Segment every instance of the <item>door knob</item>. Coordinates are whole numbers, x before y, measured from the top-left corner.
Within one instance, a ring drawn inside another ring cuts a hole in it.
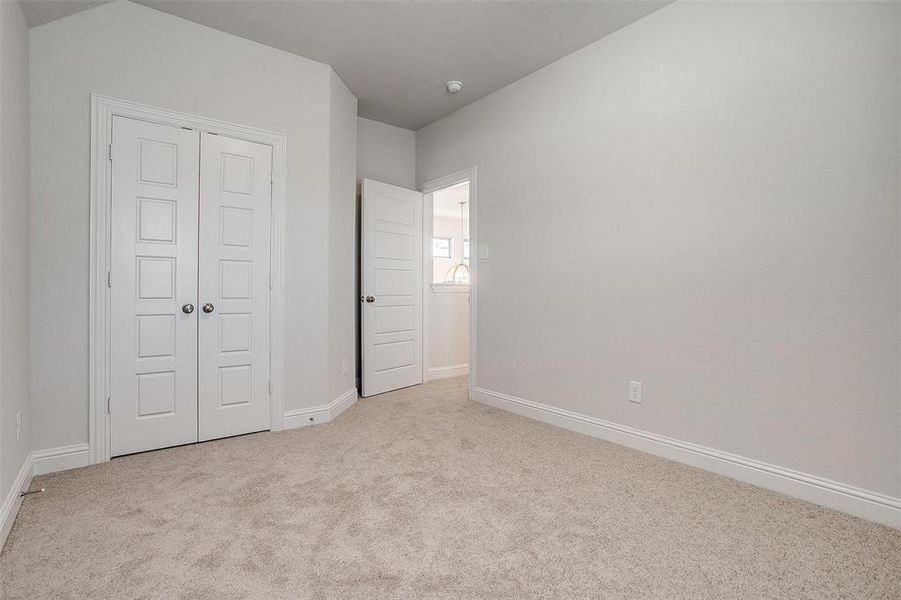
[[[372,296],[366,296],[366,302],[369,303],[373,303],[375,302],[375,298]]]
[[[193,304],[188,303],[182,306],[182,311],[186,314],[192,314],[195,308]]]
[[[203,312],[207,313],[211,313],[213,312],[215,308],[213,304],[211,303],[205,303],[202,308]]]

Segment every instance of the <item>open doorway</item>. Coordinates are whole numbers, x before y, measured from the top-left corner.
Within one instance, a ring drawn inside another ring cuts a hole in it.
[[[470,375],[470,310],[472,278],[470,221],[471,207],[471,181],[469,177],[435,188],[425,187],[424,192],[424,251],[425,257],[423,273],[424,321],[424,343],[423,380],[427,381],[455,377],[465,377]]]
[[[360,312],[361,396],[366,397],[439,379],[463,378],[472,398],[475,385],[476,260],[488,259],[488,246],[477,241],[475,167],[425,184],[420,192],[364,178],[362,186],[360,225]]]

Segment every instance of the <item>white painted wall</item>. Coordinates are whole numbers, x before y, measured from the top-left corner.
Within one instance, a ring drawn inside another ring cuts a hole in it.
[[[355,387],[356,357],[356,342],[355,319],[356,308],[355,275],[357,246],[355,220],[356,123],[357,99],[333,71],[330,77],[330,160],[329,249],[329,343],[330,400],[334,400]]]
[[[417,132],[417,178],[422,182],[475,165],[479,172],[478,235],[490,245],[490,259],[479,261],[478,386],[899,497],[899,247],[899,5],[859,3],[678,3],[667,7]],[[628,380],[644,382],[644,405],[627,402]]]
[[[461,369],[469,364],[469,289],[449,291],[446,287],[429,285],[426,291],[428,295],[428,317],[426,322],[428,346],[426,356],[429,378],[437,378],[444,374],[459,375]],[[463,241],[460,218],[436,217],[429,208],[434,208],[434,204],[424,211],[426,221],[432,223],[432,237],[449,237],[453,239],[453,259],[431,259],[431,280],[443,283],[448,270],[460,262],[463,254]],[[439,193],[425,195],[426,204],[429,198],[437,198]],[[462,224],[468,231],[468,220]],[[425,277],[429,279],[428,268]]]
[[[446,368],[468,366],[469,334],[469,293],[459,293],[437,292],[433,290],[430,294],[429,301],[427,369],[434,372],[430,377]]]
[[[0,506],[6,498],[31,449],[31,421],[29,395],[29,291],[28,259],[29,183],[28,179],[29,157],[28,56],[27,28],[19,4],[15,2],[0,2]],[[21,440],[16,439],[16,413],[21,415]],[[4,539],[0,535],[0,547]]]
[[[416,180],[415,165],[415,133],[409,130],[364,118],[357,117],[357,177],[358,187],[363,178],[367,178],[410,189],[414,188]]]
[[[30,30],[32,145],[31,267],[32,387],[35,447],[42,449],[87,442],[87,392],[89,189],[89,94],[93,92],[287,133],[286,410],[322,405],[332,400],[330,379],[336,366],[330,356],[330,333],[336,334],[335,349],[339,346],[340,331],[330,328],[331,289],[340,290],[340,261],[330,264],[330,233],[344,231],[342,210],[331,211],[331,187],[347,170],[330,170],[330,134],[344,128],[330,114],[333,100],[346,118],[346,100],[333,83],[331,67],[127,2],[113,2]]]

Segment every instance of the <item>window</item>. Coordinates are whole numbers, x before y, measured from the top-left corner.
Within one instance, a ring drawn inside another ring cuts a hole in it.
[[[453,238],[441,238],[437,237],[432,239],[432,254],[433,258],[444,258],[448,259],[453,257]]]
[[[463,240],[463,258],[467,261],[470,257],[470,243],[468,239]]]

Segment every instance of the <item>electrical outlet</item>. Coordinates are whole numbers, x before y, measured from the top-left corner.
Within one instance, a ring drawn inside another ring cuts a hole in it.
[[[630,381],[629,384],[629,401],[635,403],[642,404],[642,382]]]
[[[16,440],[18,444],[20,442],[21,426],[21,413],[17,411],[16,418]]]

